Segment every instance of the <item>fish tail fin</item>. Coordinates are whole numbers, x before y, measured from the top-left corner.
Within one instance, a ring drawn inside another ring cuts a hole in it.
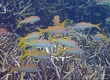
[[[101,28],[99,27],[101,24],[102,23],[96,25],[97,30],[98,29],[101,30]]]
[[[24,54],[19,58],[21,59],[26,58],[24,57],[28,56],[29,52],[25,50],[24,49]]]
[[[61,25],[63,26],[61,27],[65,27],[65,25],[67,21],[67,19],[63,21]]]
[[[104,38],[107,43],[108,41],[108,39],[105,35]]]
[[[15,66],[14,68],[11,64],[8,65],[12,68],[11,69],[8,73],[8,74],[12,74],[15,70]]]
[[[43,29],[39,28],[36,28],[41,32],[43,32]]]
[[[63,53],[63,49],[61,49],[57,52],[59,53],[54,56],[57,57]]]
[[[20,46],[20,49],[23,49],[27,44],[27,42],[24,42],[23,45]]]
[[[50,36],[50,41],[53,42],[56,40]]]
[[[18,23],[17,28],[19,28],[21,23],[21,21],[17,20],[16,20]]]
[[[44,32],[43,29],[39,28],[36,28],[40,31],[38,35],[40,35]]]
[[[16,45],[19,46],[24,42],[24,38],[19,37],[19,43]]]

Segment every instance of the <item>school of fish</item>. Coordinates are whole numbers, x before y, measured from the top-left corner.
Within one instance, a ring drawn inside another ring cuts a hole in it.
[[[8,75],[8,80],[11,80],[10,74],[14,79],[18,78],[18,80],[69,80],[107,80],[105,76],[110,76],[110,55],[109,50],[110,42],[108,34],[104,33],[103,29],[100,27],[101,23],[94,24],[89,22],[82,22],[72,23],[72,26],[68,25],[68,19],[61,21],[59,15],[55,15],[52,20],[53,24],[54,25],[48,25],[48,27],[47,28],[37,27],[34,31],[27,34],[23,37],[19,36],[15,33],[12,33],[8,31],[8,30],[4,28],[0,28],[0,55],[0,63],[1,65],[0,78],[5,80]],[[17,20],[17,25],[15,31],[20,28],[22,28],[23,23],[24,24],[33,24],[40,21],[42,19],[38,16],[30,16],[21,20]],[[110,4],[110,0],[98,0],[95,4],[99,6],[101,5],[105,6]],[[91,30],[95,30],[98,32],[94,34],[89,33]],[[110,17],[109,17],[104,20],[108,23],[110,22]],[[108,72],[106,71],[109,70]]]

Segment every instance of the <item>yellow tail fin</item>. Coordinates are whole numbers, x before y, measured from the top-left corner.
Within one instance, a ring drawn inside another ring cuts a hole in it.
[[[97,30],[98,29],[101,30],[101,28],[99,27],[101,24],[102,23],[96,25]]]
[[[29,55],[29,52],[25,50],[24,49],[24,54],[19,58],[22,59]]]
[[[68,20],[64,20],[61,25],[63,26],[61,27],[65,27],[65,25],[67,21]]]
[[[22,46],[20,46],[20,49],[23,49],[27,44],[27,42],[24,42]]]
[[[22,46],[20,45],[24,42],[24,38],[19,37],[19,44],[18,42],[17,46]]]
[[[40,31],[38,35],[40,35],[44,32],[43,29],[39,28],[36,28]]]
[[[39,28],[36,28],[41,32],[43,32],[43,29]]]
[[[51,37],[50,36],[50,41],[53,42],[55,41],[55,39]]]
[[[11,69],[8,73],[9,74],[11,74],[17,69],[10,64],[8,65],[12,68]]]
[[[63,53],[63,49],[60,49],[58,53],[59,54],[54,55],[57,57]]]
[[[107,43],[108,41],[108,39],[105,35],[104,38]]]
[[[18,23],[17,28],[19,28],[21,23],[21,21],[17,20],[16,20]]]

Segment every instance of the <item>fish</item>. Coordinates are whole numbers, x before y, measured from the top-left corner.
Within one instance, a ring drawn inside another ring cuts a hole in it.
[[[17,19],[18,23],[17,28],[22,27],[20,25],[24,23],[31,23],[32,24],[40,20],[40,17],[38,16],[31,16],[27,18],[23,19],[25,20],[18,21]]]
[[[29,64],[25,65],[20,65],[20,67],[14,67],[11,65],[10,64],[11,68],[11,70],[7,73],[10,74],[14,72],[14,71],[25,72],[37,72],[41,71],[39,67],[34,65],[35,64]]]
[[[9,31],[3,28],[0,28],[0,36],[9,35],[10,33],[11,32],[7,32]]]
[[[77,47],[79,48],[72,48],[68,47],[65,49],[60,49],[58,53],[59,54],[54,55],[57,56],[58,56],[65,52],[65,53],[72,54],[84,54],[84,52],[81,48]]]
[[[33,32],[24,37],[19,37],[19,41],[18,46],[20,45],[25,41],[31,41],[33,39],[39,39],[40,36],[42,36],[38,33],[40,32]]]
[[[54,27],[50,26],[49,27],[45,29],[37,28],[40,32],[40,34],[44,33],[55,34],[64,34],[68,33],[68,32],[65,27],[57,26],[52,26]]]
[[[61,24],[60,21],[59,15],[55,15],[53,19],[53,22],[55,26],[60,26],[64,27],[67,21],[68,20],[64,20]]]
[[[110,5],[110,0],[98,0],[96,3],[96,5]]]
[[[105,19],[107,22],[110,22],[110,17],[109,17]]]
[[[94,39],[99,40],[103,40],[104,39],[107,43],[108,41],[108,40],[107,36],[103,35],[104,34],[96,33],[98,34],[94,35]]]
[[[71,38],[65,38],[67,39],[63,38],[59,38],[55,39],[53,37],[50,41],[58,43],[69,47],[79,47],[77,42],[74,42],[76,41],[69,39]]]
[[[77,23],[73,25],[73,29],[90,29],[94,27],[101,31],[101,28],[98,26],[101,24],[95,24],[97,25],[85,22],[80,22],[78,23]]]
[[[26,57],[27,56],[29,56],[35,59],[50,60],[51,58],[51,57],[50,53],[48,53],[45,51],[41,51],[35,50],[34,52],[30,52],[26,50],[24,50],[24,56],[23,54],[20,58],[22,59]]]
[[[27,46],[37,47],[41,47],[42,48],[46,47],[51,48],[49,47],[54,47],[54,45],[48,40],[42,39],[44,40],[33,40],[29,42],[25,42],[27,41],[23,42],[23,45],[20,46],[21,49]]]

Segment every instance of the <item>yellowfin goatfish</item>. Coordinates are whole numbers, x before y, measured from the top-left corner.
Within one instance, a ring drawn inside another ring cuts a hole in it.
[[[108,41],[108,39],[105,35],[98,33],[94,36],[94,39],[99,40],[103,40],[104,39],[107,43]]]
[[[68,32],[65,27],[58,26],[55,26],[51,27],[46,28],[48,29],[43,29],[37,28],[40,32],[41,34],[44,33],[57,34],[61,34],[68,33]]]
[[[30,17],[23,19],[25,20],[18,21],[17,29],[18,28],[20,27],[20,24],[25,23],[34,23],[40,20],[40,17],[38,16],[30,16]]]
[[[72,40],[68,38],[69,39],[60,38],[56,39],[52,38],[51,40],[52,42],[56,42],[63,45],[70,47],[78,47],[78,43],[73,40]]]
[[[60,49],[60,50],[57,55],[54,56],[59,56],[60,55],[64,52],[71,54],[83,54],[84,52],[81,48],[77,47],[79,48],[72,48]]]
[[[33,32],[24,37],[23,38],[19,37],[19,41],[18,45],[21,45],[23,43],[21,42],[27,41],[31,41],[33,39],[40,39],[38,38],[42,35],[39,35],[39,32]]]
[[[77,23],[73,25],[73,29],[89,29],[93,27],[97,28],[97,29],[101,30],[101,28],[99,28],[99,26],[100,24],[95,25],[95,24],[88,23],[84,22],[79,22],[81,23]]]
[[[24,50],[24,55],[21,56],[21,59],[27,57],[25,56],[29,56],[35,59],[41,59],[46,60],[50,60],[51,58],[50,54],[45,51],[40,51],[36,50],[33,52],[29,52],[26,50]]]
[[[14,72],[14,71],[25,72],[36,72],[41,71],[39,67],[34,65],[35,64],[30,64],[26,65],[22,65],[19,67],[15,67],[11,66],[11,69],[8,73],[10,74]]]
[[[29,42],[25,42],[27,41],[23,42],[23,45],[20,47],[21,49],[25,47],[26,46],[41,47],[41,48],[48,47],[54,47],[53,43],[52,45],[51,42],[48,40],[33,40]]]
[[[55,17],[54,15],[53,22],[55,26],[60,26],[64,27],[67,20],[64,20],[64,22],[60,23],[60,20],[59,15],[56,15]]]
[[[98,0],[96,3],[96,5],[110,5],[110,0]]]

